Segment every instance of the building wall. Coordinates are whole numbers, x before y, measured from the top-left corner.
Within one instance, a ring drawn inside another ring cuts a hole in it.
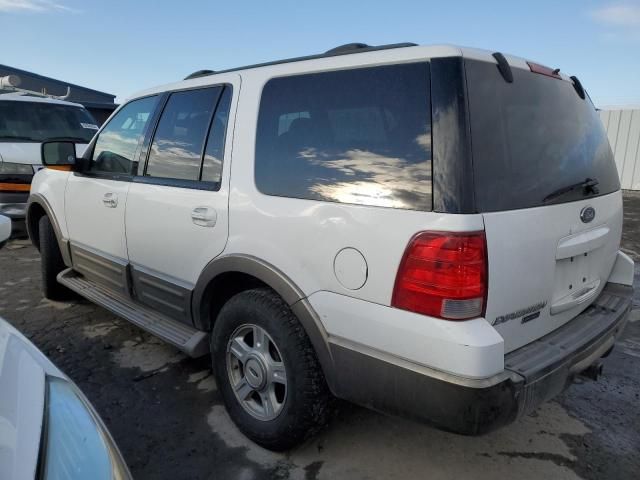
[[[606,109],[599,112],[602,120],[606,129],[611,147],[614,153],[615,160],[623,189],[632,190],[640,190],[640,109],[622,109],[612,110]]]

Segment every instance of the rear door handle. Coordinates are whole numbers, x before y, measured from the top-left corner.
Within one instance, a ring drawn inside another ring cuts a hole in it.
[[[217,219],[217,215],[215,209],[209,207],[197,207],[192,210],[191,215],[192,220],[195,225],[206,227],[210,228],[215,226]]]
[[[103,203],[105,207],[110,208],[116,208],[118,204],[118,197],[115,193],[109,192],[104,195],[103,199]]]

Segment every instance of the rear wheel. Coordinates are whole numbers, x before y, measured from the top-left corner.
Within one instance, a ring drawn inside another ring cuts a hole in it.
[[[285,302],[270,289],[262,288],[242,292],[231,298],[222,309],[216,321],[211,341],[212,361],[219,388],[230,416],[242,432],[253,441],[266,448],[279,451],[292,448],[316,432],[326,423],[330,396],[324,377],[311,344],[304,330]]]
[[[57,282],[56,278],[59,273],[66,268],[59,248],[56,236],[48,216],[44,215],[39,219],[39,241],[41,260],[42,290],[45,298],[52,300],[63,300],[68,299],[72,296],[72,292]]]

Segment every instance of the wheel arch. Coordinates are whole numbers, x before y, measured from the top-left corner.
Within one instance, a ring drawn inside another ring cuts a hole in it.
[[[327,334],[317,314],[312,307],[301,289],[287,276],[274,266],[254,256],[239,254],[235,255],[226,255],[212,261],[205,267],[193,291],[192,300],[192,309],[195,327],[205,331],[211,331],[218,313],[226,301],[239,292],[253,288],[265,286],[273,290],[287,303],[300,322],[311,341],[330,389],[334,392],[333,383],[334,371],[333,360],[329,348]]]
[[[63,236],[58,222],[49,203],[44,196],[37,194],[31,194],[28,203],[26,217],[26,225],[28,234],[31,242],[36,249],[40,250],[39,239],[39,222],[42,217],[46,215],[49,219],[52,225],[63,260],[66,266],[71,267],[71,259],[68,242]]]

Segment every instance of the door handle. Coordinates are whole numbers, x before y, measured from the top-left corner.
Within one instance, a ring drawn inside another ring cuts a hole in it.
[[[116,208],[118,204],[118,197],[115,193],[109,192],[104,195],[103,199],[103,203],[105,207],[110,208]]]
[[[217,220],[217,216],[216,212],[213,208],[209,207],[197,207],[192,210],[191,214],[192,222],[196,225],[210,228],[215,226]]]

